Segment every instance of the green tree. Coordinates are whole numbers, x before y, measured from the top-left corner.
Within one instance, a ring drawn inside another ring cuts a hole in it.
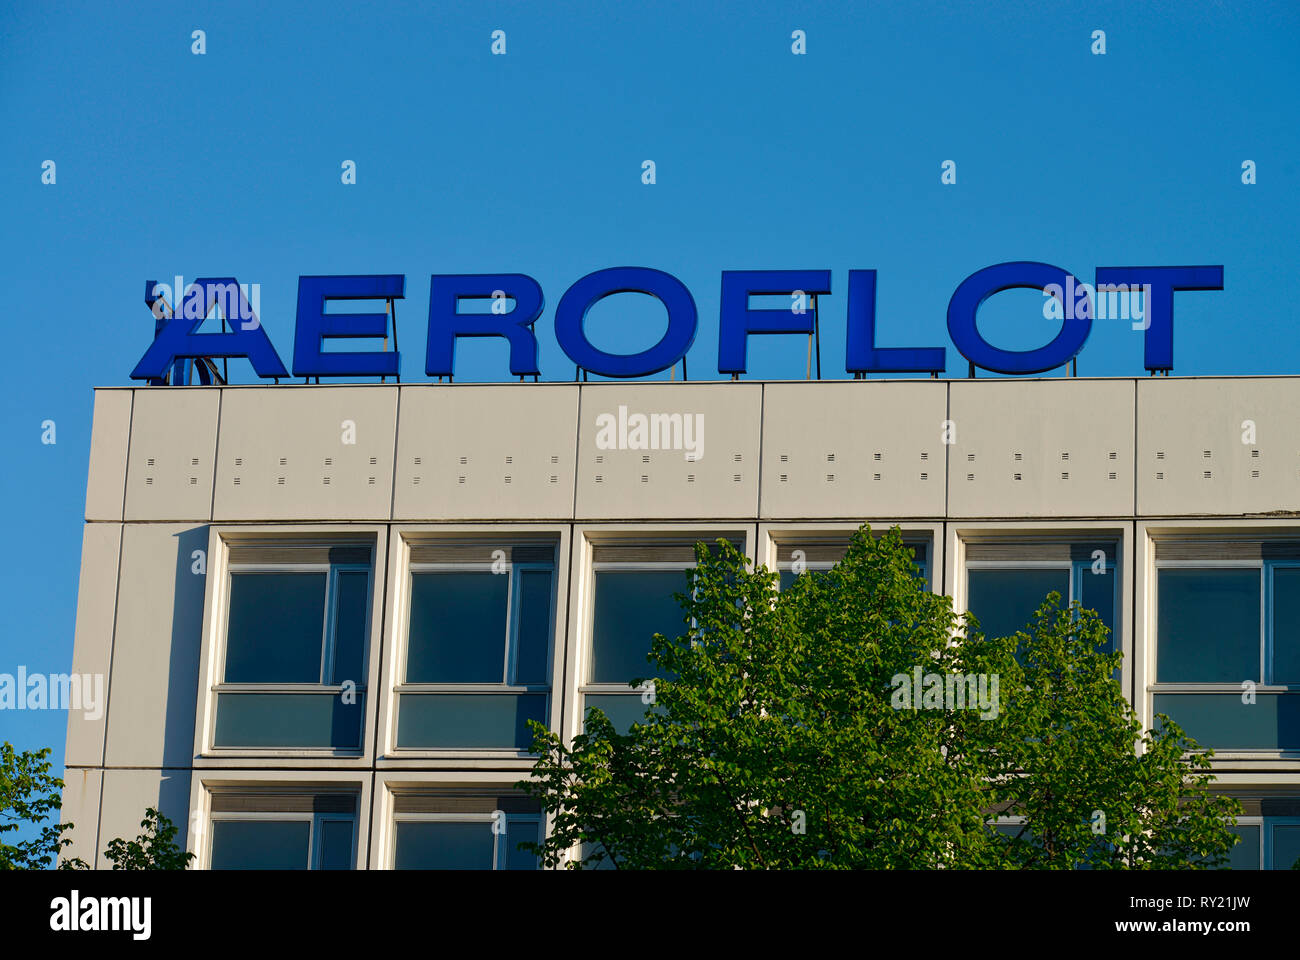
[[[63,835],[73,826],[57,822],[57,815],[61,807],[62,780],[50,774],[49,749],[18,752],[10,742],[4,742],[0,747],[0,869],[44,869],[53,865],[62,849],[72,843],[71,838]],[[25,824],[40,827],[36,837],[11,844],[4,842],[3,836],[19,830]],[[68,860],[70,866],[85,865],[79,859]],[[53,815],[55,822],[47,822]]]
[[[103,856],[112,864],[112,870],[184,870],[189,866],[195,855],[186,851],[175,841],[179,829],[155,808],[149,807],[141,824],[142,832],[135,840],[127,841],[120,838],[111,840]]]
[[[1096,616],[1048,597],[1029,634],[984,639],[973,616],[956,617],[949,597],[929,592],[897,530],[876,538],[865,525],[854,535],[844,559],[832,571],[803,575],[781,593],[774,572],[750,568],[731,544],[697,545],[697,564],[681,595],[684,630],[677,638],[654,637],[649,660],[655,667],[655,707],[623,733],[595,708],[571,745],[534,723],[536,765],[523,787],[553,816],[553,832],[536,849],[546,865],[687,868],[1189,867],[1221,865],[1234,839],[1229,830],[1236,801],[1208,794],[1208,759],[1169,721],[1145,736],[1112,674],[1120,654],[1104,654],[1105,628]],[[997,815],[1021,817],[1022,826],[994,830],[989,824]]]

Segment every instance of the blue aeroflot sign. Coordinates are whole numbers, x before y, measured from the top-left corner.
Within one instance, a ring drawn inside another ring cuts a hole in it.
[[[1063,268],[1040,262],[1020,261],[991,265],[970,275],[954,291],[947,310],[948,332],[956,349],[976,367],[1004,374],[1035,374],[1065,366],[1081,351],[1091,329],[1095,300],[1103,306],[1106,295],[1141,291],[1144,366],[1152,371],[1172,369],[1174,292],[1223,289],[1223,266],[1140,266],[1096,268],[1094,285],[1080,282]],[[615,379],[646,377],[670,368],[685,357],[696,336],[698,317],[695,300],[683,282],[663,271],[641,267],[613,267],[585,275],[566,290],[555,307],[554,330],[561,349],[580,370]],[[452,376],[456,341],[462,337],[501,337],[509,344],[509,370],[514,376],[539,375],[537,341],[533,328],[543,311],[544,295],[537,281],[525,274],[441,274],[431,276],[425,370],[428,376]],[[155,339],[130,375],[160,383],[172,366],[196,358],[247,358],[259,377],[291,376],[234,278],[208,278],[193,282],[167,316],[159,311],[159,284],[146,283],[146,301],[157,319]],[[323,349],[326,338],[387,338],[389,313],[326,313],[329,301],[404,299],[404,275],[300,276],[292,375],[302,377],[397,376],[400,356],[396,350],[354,352]],[[813,334],[818,317],[816,296],[831,294],[830,270],[722,271],[717,373],[745,374],[748,337],[767,334]],[[845,371],[852,374],[942,372],[946,367],[945,347],[878,347],[875,332],[876,270],[848,271]],[[588,311],[603,298],[620,293],[637,293],[656,297],[667,311],[668,326],[659,343],[634,354],[611,354],[592,345],[583,326]],[[1045,317],[1062,320],[1059,333],[1046,345],[1026,352],[1000,349],[983,338],[976,325],[980,305],[999,292],[1017,288],[1040,289],[1046,298]],[[228,333],[197,333],[200,325],[218,303],[225,318],[240,317]],[[752,309],[751,296],[789,296],[793,306],[783,309]],[[492,301],[491,312],[459,312],[462,301]]]

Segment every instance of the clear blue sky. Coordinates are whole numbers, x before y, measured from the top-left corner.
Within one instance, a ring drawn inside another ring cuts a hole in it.
[[[229,275],[262,285],[262,320],[284,361],[291,362],[297,277],[312,273],[405,273],[408,297],[399,308],[405,378],[421,382],[430,273],[524,272],[541,282],[548,305],[538,326],[545,378],[573,377],[551,333],[554,306],[568,285],[591,270],[626,264],[663,268],[688,284],[701,314],[690,370],[697,379],[716,370],[718,289],[722,269],[831,269],[835,294],[823,300],[823,371],[843,377],[844,296],[849,268],[877,268],[880,345],[948,347],[950,376],[966,372],[946,333],[945,309],[955,287],[973,270],[1007,259],[1043,260],[1089,278],[1097,265],[1224,264],[1225,290],[1177,295],[1175,374],[1294,374],[1300,348],[1289,284],[1300,252],[1299,5],[1292,3],[1184,3],[760,3],[65,4],[22,2],[0,6],[0,253],[8,356],[0,406],[7,455],[0,482],[10,532],[0,581],[7,617],[0,635],[0,671],[65,672],[71,663],[93,386],[123,384],[151,338],[153,321],[141,299],[145,279]],[[665,323],[652,300],[624,295],[593,310],[588,330],[598,347],[635,351],[657,341]],[[1051,340],[1038,293],[1018,291],[995,298],[981,314],[981,330],[1002,347],[1025,350]],[[1143,375],[1141,334],[1122,321],[1097,322],[1079,361],[1081,375]],[[0,712],[0,737],[27,749],[50,745],[61,770],[66,718],[61,713]],[[751,377],[803,377],[804,340],[792,336],[752,341]],[[458,347],[458,379],[506,380],[504,341],[472,341]],[[506,31],[507,55],[490,55],[491,32]],[[792,30],[807,31],[807,55],[791,54]],[[1106,30],[1107,54],[1090,54],[1092,30]],[[357,185],[340,184],[342,161],[357,162]],[[942,161],[957,162],[957,185],[940,184]],[[41,444],[42,420],[57,422],[57,444]],[[1258,184],[1241,184],[1242,161],[1256,161]],[[191,54],[192,30],[206,30],[206,55]],[[42,161],[56,161],[57,184],[41,185]],[[656,161],[657,184],[641,184],[641,162]],[[232,361],[232,380],[251,380],[246,363]]]

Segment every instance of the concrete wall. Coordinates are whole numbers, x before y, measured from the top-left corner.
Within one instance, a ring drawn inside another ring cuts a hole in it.
[[[962,597],[960,557],[964,535],[1010,536],[1099,524],[1123,539],[1125,685],[1145,714],[1152,625],[1143,608],[1150,591],[1152,536],[1182,526],[1300,536],[1300,377],[910,381],[473,384],[108,388],[96,393],[73,670],[108,678],[104,716],[69,715],[64,819],[77,823],[75,854],[89,860],[114,836],[134,836],[146,806],[158,804],[179,824],[203,804],[191,786],[215,780],[319,777],[331,762],[318,758],[264,760],[196,757],[195,725],[206,698],[199,685],[205,626],[206,551],[231,524],[339,530],[362,526],[394,544],[411,530],[525,531],[543,526],[560,537],[560,608],[554,647],[565,732],[572,733],[583,584],[590,542],[623,524],[648,531],[746,530],[750,555],[768,559],[773,535],[895,522],[930,538],[934,587]],[[601,446],[598,416],[618,417],[663,414],[702,418],[703,457],[691,460],[683,449],[639,448],[632,428],[625,448]],[[331,776],[451,776],[437,758],[400,759],[385,755],[386,737],[375,735],[362,757],[332,768]],[[393,647],[393,551],[377,553],[376,664]],[[1228,758],[1228,769],[1300,787],[1300,759]],[[458,769],[510,784],[528,767],[524,761],[458,762]],[[366,698],[367,731],[388,730],[383,712],[391,698],[377,688]]]

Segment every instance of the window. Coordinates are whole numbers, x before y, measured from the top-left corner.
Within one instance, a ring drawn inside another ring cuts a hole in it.
[[[210,869],[325,870],[351,870],[356,865],[356,794],[296,795],[235,795],[215,794],[212,799],[209,862]]]
[[[549,712],[555,600],[554,543],[520,544],[504,548],[495,543],[412,543],[404,668],[398,690],[397,748],[402,749],[491,749],[527,751],[534,737],[526,721],[546,722]]]
[[[543,817],[535,801],[515,796],[492,797],[464,790],[457,793],[425,794],[396,794],[394,798],[394,816],[390,862],[394,869],[531,870],[538,869],[538,859],[535,853],[519,849],[520,842],[542,842]]]
[[[1235,870],[1290,870],[1300,859],[1300,817],[1255,817],[1240,817],[1231,831],[1241,839],[1230,851],[1228,867]]]
[[[372,587],[370,546],[335,546],[308,544],[231,544],[229,557],[223,656],[216,691],[216,710],[213,745],[218,748],[328,748],[359,752],[361,744]]]
[[[1050,592],[1059,592],[1063,607],[1076,600],[1086,609],[1096,610],[1111,639],[1102,651],[1108,653],[1120,649],[1116,629],[1119,620],[1118,547],[1116,543],[1009,542],[977,541],[966,544],[967,609],[975,614],[986,637],[1009,637],[1022,630],[1028,632],[1034,614]]]
[[[691,588],[690,572],[695,566],[694,540],[632,545],[600,544],[593,549],[590,643],[581,690],[584,716],[587,708],[598,706],[621,732],[643,719],[650,706],[648,691],[630,687],[635,678],[653,679],[661,675],[647,658],[656,632],[670,639],[680,637],[687,628],[682,608],[673,595],[687,593]],[[716,538],[702,535],[698,539],[709,542]]]
[[[802,572],[824,572],[830,569],[844,557],[848,546],[848,536],[819,538],[802,538],[777,542],[777,570],[779,574],[779,588],[784,591],[791,586],[799,574],[795,572],[796,564]],[[905,544],[912,550],[919,577],[929,586],[928,541],[905,539]]]
[[[1153,712],[1167,714],[1204,747],[1250,750],[1300,749],[1300,543],[1169,540],[1156,542],[1156,669],[1153,690]]]

